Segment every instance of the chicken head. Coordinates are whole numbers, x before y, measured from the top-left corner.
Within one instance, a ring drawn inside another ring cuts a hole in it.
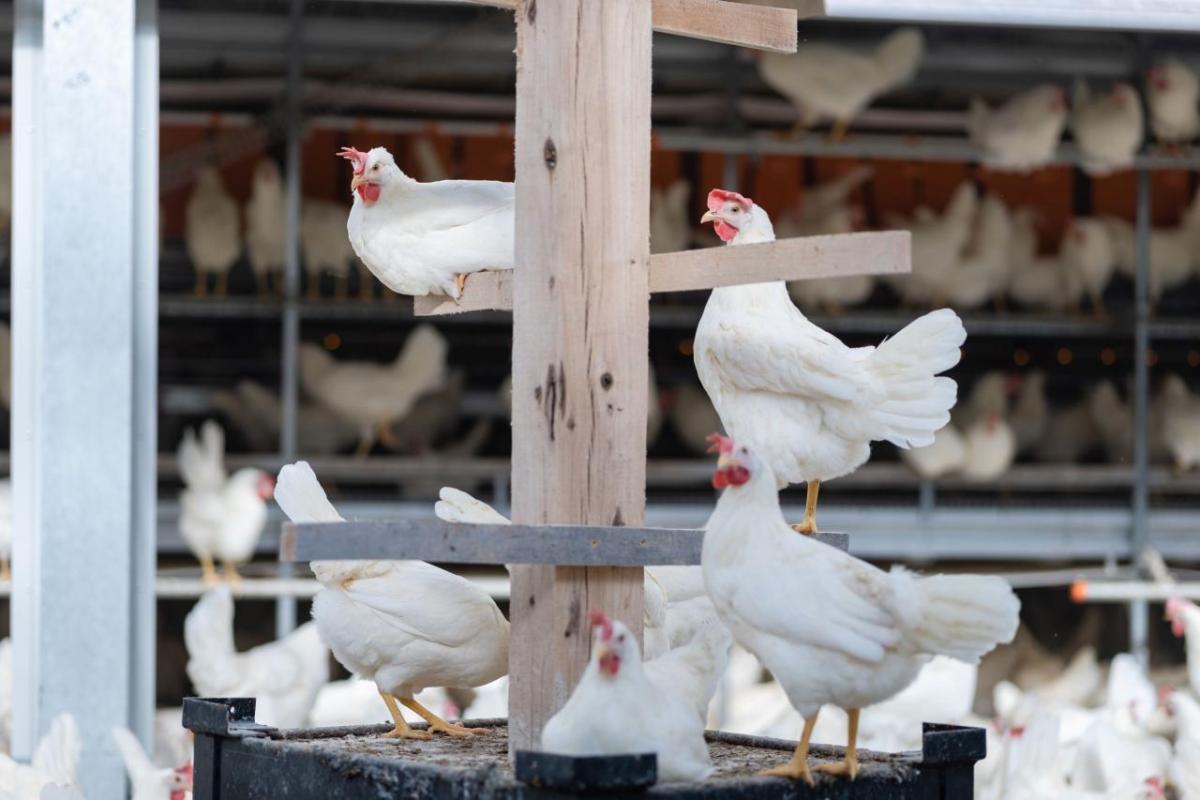
[[[712,478],[712,484],[714,488],[719,490],[731,486],[741,486],[749,480],[751,474],[748,462],[752,458],[747,448],[737,446],[732,439],[719,433],[713,433],[707,439],[710,443],[709,453],[718,453],[717,469]]]
[[[751,218],[752,200],[734,191],[713,188],[708,195],[707,200],[708,211],[701,217],[701,223],[713,222],[715,231],[722,241],[729,242]]]
[[[352,147],[343,147],[337,155],[352,162],[353,168],[353,175],[350,186],[352,192],[356,192],[364,203],[370,207],[379,200],[383,187],[399,176],[403,175],[397,166],[393,157],[385,148],[377,147],[365,153]]]
[[[613,679],[618,675],[622,663],[640,660],[636,641],[626,626],[620,621],[611,619],[602,610],[594,609],[589,613],[589,621],[593,629],[593,649],[592,658],[597,663],[599,674]]]

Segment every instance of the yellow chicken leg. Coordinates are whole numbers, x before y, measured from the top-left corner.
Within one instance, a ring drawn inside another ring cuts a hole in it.
[[[223,572],[225,580],[232,585],[240,585],[242,579],[236,568],[234,562],[227,560],[223,562]]]
[[[465,287],[468,274],[462,273],[455,275],[455,285],[460,299]]]
[[[433,732],[440,732],[455,738],[466,738],[476,735],[482,735],[486,733],[486,729],[480,728],[468,728],[462,725],[447,722],[423,706],[414,699],[400,697],[399,702],[426,720],[429,725],[429,730]]]
[[[404,718],[397,704],[395,697],[377,688],[393,719],[394,729],[383,736],[386,738],[394,738],[427,740],[432,739],[432,732],[412,730]]]
[[[204,555],[199,558],[202,570],[202,579],[205,585],[210,586],[217,584],[219,582],[219,578],[215,569],[211,556]]]
[[[791,526],[793,530],[799,533],[812,536],[817,533],[815,517],[819,491],[820,480],[808,481],[805,515],[803,522]]]
[[[815,783],[807,762],[810,740],[819,712],[814,712],[812,716],[805,721],[801,740],[798,744],[791,760],[783,765],[760,772],[761,776],[780,777],[787,778],[792,780],[801,779],[811,786]]]
[[[8,583],[11,582],[12,578],[9,559],[5,558],[0,560],[0,581]]]
[[[856,744],[860,709],[848,709],[849,726],[848,741],[845,758],[842,762],[818,765],[814,770],[832,775],[844,775],[850,780],[854,780],[858,773],[858,764]]]

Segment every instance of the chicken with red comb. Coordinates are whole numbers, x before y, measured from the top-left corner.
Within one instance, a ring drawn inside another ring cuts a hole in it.
[[[514,260],[514,184],[507,182],[464,180],[421,182],[403,173],[388,150],[378,146],[365,153],[347,145],[336,154],[354,165],[350,188],[354,198],[346,228],[354,252],[373,274],[391,290],[401,294],[419,296],[438,294],[459,299],[469,274],[486,270],[510,270]]]
[[[1200,110],[1197,105],[1200,100],[1200,77],[1191,67],[1176,59],[1170,59],[1162,62],[1149,70],[1146,76],[1147,99],[1151,128],[1157,141],[1167,146],[1186,145],[1200,133]]]

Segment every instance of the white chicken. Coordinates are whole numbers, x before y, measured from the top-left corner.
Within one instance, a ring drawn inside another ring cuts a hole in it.
[[[358,456],[365,456],[378,438],[390,443],[392,436],[391,424],[406,416],[422,396],[441,388],[447,379],[448,342],[433,326],[420,325],[409,335],[396,359],[389,364],[355,361],[338,361],[320,346],[312,343],[302,343],[299,350],[300,384],[310,396],[359,429]],[[395,449],[402,443],[393,442]]]
[[[1016,437],[1007,419],[997,414],[991,414],[972,423],[964,431],[964,461],[960,471],[963,477],[969,480],[981,482],[994,480],[1007,473],[1015,458],[1017,450]]]
[[[1165,377],[1155,408],[1158,412],[1163,444],[1170,453],[1177,471],[1182,472],[1200,466],[1200,396],[1192,393],[1187,384],[1178,374],[1171,374]]]
[[[774,471],[751,447],[714,434],[714,445],[720,453],[713,484],[724,489],[705,528],[701,560],[706,588],[720,616],[738,642],[756,655],[782,685],[792,705],[805,720],[803,734],[792,761],[767,773],[814,782],[807,761],[809,740],[820,708],[828,703],[847,709],[851,721],[845,761],[816,769],[853,778],[857,772],[856,733],[859,710],[895,695],[911,683],[930,657],[941,654],[974,664],[998,643],[1011,641],[1016,632],[1020,604],[1009,585],[1001,578],[965,575],[920,577],[899,568],[889,573],[810,538],[795,535],[782,517]]]
[[[1122,82],[1115,83],[1108,94],[1093,97],[1086,82],[1079,78],[1075,84],[1071,122],[1072,133],[1083,157],[1083,168],[1090,174],[1103,175],[1131,167],[1136,153],[1144,138],[1144,125],[1140,95],[1130,84]]]
[[[795,54],[765,53],[758,62],[758,71],[765,83],[786,98],[795,107],[798,128],[809,126],[830,119],[835,125],[831,137],[836,140],[843,138],[850,124],[874,99],[910,81],[918,69],[924,50],[924,38],[919,29],[901,28],[890,34],[869,52],[861,52],[826,43],[802,43]]]
[[[677,180],[665,189],[652,188],[650,198],[650,243],[651,253],[666,253],[687,250],[692,238],[692,229],[687,208],[691,187],[690,183],[684,180]]]
[[[1053,436],[1042,437],[1032,448],[1032,455],[1037,461],[1053,463],[1074,463],[1079,461],[1091,451],[1100,445],[1100,434],[1093,417],[1090,400],[1086,397],[1066,407],[1056,410],[1051,414],[1046,430],[1055,432]]]
[[[934,433],[934,441],[926,446],[899,450],[901,458],[922,480],[931,480],[960,471],[966,462],[967,452],[963,436],[953,424],[948,424]]]
[[[955,267],[936,290],[946,297],[952,307],[959,310],[973,310],[990,301],[998,305],[1002,303],[1008,288],[1012,262],[1010,250],[1012,243],[1012,219],[1007,207],[996,195],[988,194],[982,200],[977,211],[971,236]]]
[[[1071,284],[1081,286],[1089,299],[1094,313],[1101,317],[1105,312],[1103,294],[1113,276],[1117,260],[1108,225],[1099,218],[1077,218],[1068,223],[1061,243],[1059,254],[1063,267],[1074,274]]]
[[[1030,451],[1045,437],[1051,418],[1051,411],[1045,389],[1046,375],[1042,370],[1034,370],[1023,376],[1008,418],[1016,440],[1016,448],[1018,454]]]
[[[1189,67],[1180,61],[1172,59],[1159,64],[1147,72],[1147,103],[1149,111],[1151,128],[1156,139],[1163,144],[1172,145],[1189,143],[1200,131],[1200,111],[1197,104],[1200,99],[1200,77]]]
[[[1089,391],[1087,400],[1093,423],[1096,427],[1099,439],[1110,463],[1128,463],[1133,454],[1134,430],[1132,410],[1121,398],[1115,385],[1109,381],[1101,381]]]
[[[219,390],[210,395],[213,406],[228,418],[256,451],[267,452],[278,448],[282,422],[282,406],[279,397],[271,390],[253,380],[245,379],[238,382],[233,391]],[[303,454],[332,454],[352,446],[358,441],[359,429],[338,414],[317,403],[301,401],[297,409],[296,437],[298,450]]]
[[[508,673],[509,624],[488,593],[467,579],[421,561],[315,561],[310,565],[321,587],[313,601],[313,616],[321,636],[338,661],[356,676],[374,681],[393,719],[394,729],[386,736],[407,739],[430,739],[433,731],[464,738],[485,731],[447,722],[416,701],[414,695],[427,686],[469,688],[486,684]],[[275,501],[293,522],[339,522],[344,520],[329,502],[309,464],[303,461],[283,467],[279,475]],[[412,730],[398,707],[403,705],[430,723],[428,731]]]
[[[2,479],[0,483],[0,582],[11,582],[12,578],[10,562],[11,558],[13,538],[13,503],[11,479]]]
[[[684,384],[672,390],[668,396],[668,417],[673,428],[684,445],[695,454],[704,454],[707,450],[707,436],[713,432],[722,430],[720,418],[704,390],[693,384]]]
[[[234,602],[230,587],[223,585],[208,590],[186,616],[184,627],[184,640],[188,652],[187,673],[200,697],[257,697],[256,720],[261,723],[287,729],[302,727],[306,722],[318,691],[329,679],[328,652],[314,623],[306,623],[281,639],[238,653],[234,641]]]
[[[850,473],[869,458],[871,440],[886,440],[901,448],[931,444],[934,433],[949,421],[949,409],[955,403],[957,387],[953,379],[935,376],[957,364],[966,334],[961,321],[952,310],[944,309],[923,316],[877,347],[851,348],[807,320],[791,301],[782,282],[715,288],[709,297],[694,339],[694,358],[699,378],[729,433],[755,447],[781,483],[808,482],[805,519],[796,530],[814,533],[819,482]],[[775,240],[771,222],[762,208],[738,193],[713,189],[702,221],[713,221],[718,235],[733,246]]]
[[[1067,267],[1059,256],[1038,256],[1038,243],[1031,210],[1023,207],[1014,214],[1010,280],[1008,291],[1013,300],[1024,306],[1045,310],[1058,311],[1078,307],[1083,294],[1083,287],[1074,270]]]
[[[81,740],[77,722],[71,715],[63,713],[53,719],[48,730],[39,742],[28,765],[17,762],[5,753],[0,753],[0,797],[16,800],[38,800],[51,797],[82,798],[78,773],[81,751]],[[66,791],[55,793],[50,790],[55,788]]]
[[[264,158],[255,165],[250,196],[245,207],[245,232],[247,257],[260,294],[270,294],[276,276],[281,276],[284,268],[286,241],[286,215],[284,189],[279,168],[273,160]]]
[[[235,200],[225,187],[216,167],[206,166],[199,171],[194,189],[185,208],[184,240],[186,249],[196,273],[195,293],[200,296],[207,293],[209,275],[216,275],[214,293],[221,295],[227,294],[229,272],[241,254],[240,223],[239,210]]]
[[[179,529],[182,538],[201,563],[204,582],[211,584],[217,581],[214,560],[222,561],[226,579],[235,582],[239,580],[237,565],[252,558],[267,517],[266,500],[271,497],[274,480],[260,469],[246,467],[227,477],[224,466],[224,434],[220,426],[210,420],[202,426],[199,439],[191,428],[186,431],[177,452],[178,466],[185,488],[180,497]]]
[[[319,279],[322,274],[331,274],[335,279],[336,297],[343,298],[347,295],[350,266],[354,258],[354,251],[344,233],[347,210],[342,204],[313,198],[306,198],[301,209],[300,230],[303,265],[308,277],[307,291],[310,298],[318,297]]]
[[[700,682],[688,672],[674,668],[656,674],[651,662],[643,666],[636,638],[621,621],[609,619],[602,611],[593,610],[589,618],[593,628],[592,656],[584,672],[564,706],[548,720],[542,732],[541,746],[544,751],[573,755],[609,755],[654,752],[657,757],[659,782],[701,781],[714,772],[704,737],[704,722],[688,694]],[[662,658],[679,658],[674,650]]]
[[[1045,164],[1054,158],[1066,121],[1067,114],[1064,91],[1055,85],[1041,85],[1017,94],[994,109],[977,97],[972,100],[968,114],[967,131],[972,141],[983,150],[986,162],[992,166],[1024,172],[1028,172]]]
[[[946,298],[948,287],[952,286],[974,226],[978,205],[978,195],[973,185],[965,180],[956,190],[945,210],[940,215],[927,208],[919,208],[911,220],[894,217],[888,221],[893,227],[910,230],[912,238],[912,274],[893,277],[890,282],[906,303],[923,303],[939,307]],[[985,282],[981,288],[986,292],[989,287]],[[964,287],[958,286],[960,293]]]
[[[514,258],[514,184],[506,182],[450,180],[422,184],[401,172],[389,151],[379,146],[366,153],[347,147],[338,154],[353,163],[354,173],[350,186],[355,196],[347,224],[349,239],[360,260],[391,290],[406,295],[444,294],[458,300],[469,274],[484,270],[511,270]]]
[[[112,738],[122,758],[131,786],[131,800],[183,800],[192,787],[190,767],[174,768],[159,768],[154,765],[133,733],[124,727],[117,727],[112,730]]]
[[[1166,619],[1170,622],[1172,632],[1176,637],[1185,639],[1188,682],[1193,694],[1200,697],[1200,608],[1190,601],[1182,598],[1170,598],[1166,603],[1165,611]]]

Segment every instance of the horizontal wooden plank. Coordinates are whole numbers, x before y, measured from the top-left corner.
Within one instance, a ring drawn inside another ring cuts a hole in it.
[[[756,49],[792,53],[797,49],[797,19],[823,16],[825,12],[825,0],[806,0],[796,8],[783,8],[768,6],[756,6],[725,0],[653,0],[653,22],[655,31]],[[518,0],[458,0],[466,3],[515,10]]]
[[[800,280],[868,274],[903,274],[911,271],[911,237],[908,231],[885,231],[791,238],[773,242],[733,247],[717,247],[651,255],[649,283],[651,293],[697,290],[732,285],[780,280]],[[487,310],[512,310],[511,272],[481,272],[470,276],[459,302],[439,295],[414,298],[414,311],[419,317]]]
[[[575,566],[699,565],[703,534],[701,530],[570,525],[463,525],[431,519],[332,523],[284,524],[280,547],[280,561],[349,560],[416,560],[452,564],[533,564]],[[822,541],[845,551],[849,540],[845,534],[820,534]]]

